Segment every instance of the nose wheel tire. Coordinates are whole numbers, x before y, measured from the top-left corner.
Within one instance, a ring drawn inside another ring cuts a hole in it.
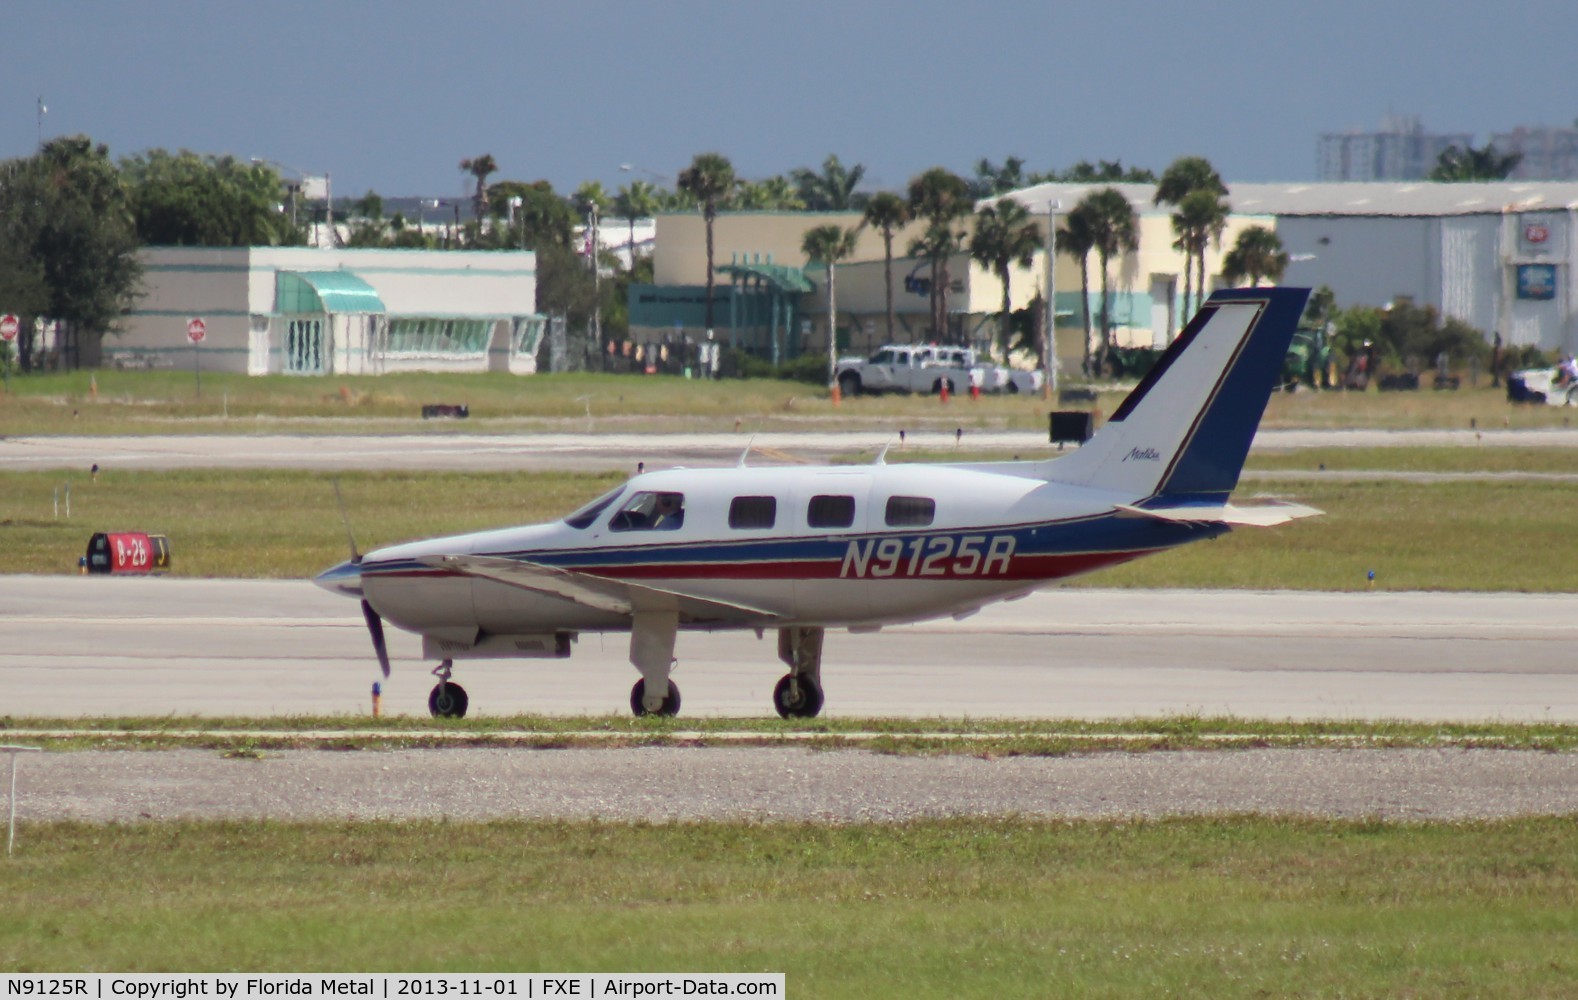
[[[635,682],[630,695],[630,706],[634,716],[641,717],[653,714],[672,717],[678,715],[681,705],[681,695],[677,686],[670,680],[668,694],[661,706],[655,713],[649,713],[645,705],[645,678]]]
[[[787,673],[776,685],[773,694],[773,706],[782,718],[815,718],[823,707],[823,693],[818,683],[807,676],[801,676],[797,681]]]
[[[441,682],[432,689],[428,701],[430,713],[434,718],[463,718],[466,714],[470,699],[462,686],[451,682]]]

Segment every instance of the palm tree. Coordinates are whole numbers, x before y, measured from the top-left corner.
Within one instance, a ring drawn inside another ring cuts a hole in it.
[[[1023,169],[1025,160],[1014,156],[1008,156],[1000,167],[985,158],[980,159],[975,166],[975,179],[969,184],[972,197],[981,200],[994,197],[1028,186]]]
[[[1106,364],[1112,350],[1111,339],[1109,276],[1109,260],[1115,255],[1137,251],[1139,241],[1138,216],[1126,197],[1116,188],[1108,187],[1089,194],[1081,203],[1090,205],[1092,230],[1101,270],[1101,334],[1102,352],[1098,367]]]
[[[1163,173],[1157,184],[1152,204],[1181,207],[1184,201],[1192,192],[1204,190],[1219,198],[1227,196],[1228,190],[1218,173],[1206,158],[1196,156],[1185,156],[1174,161]],[[1203,299],[1204,242],[1198,239],[1198,233],[1186,233],[1179,229],[1179,216],[1174,214],[1175,233],[1179,238],[1174,247],[1185,252],[1185,281],[1183,318],[1191,315],[1192,266],[1197,266],[1202,276],[1200,289],[1195,290],[1199,298]],[[1194,256],[1196,243],[1200,246],[1200,258],[1197,263]],[[1197,212],[1203,209],[1203,199],[1196,203]]]
[[[658,210],[657,188],[649,181],[636,180],[627,185],[621,186],[614,200],[614,209],[617,216],[627,221],[629,230],[629,238],[627,246],[631,270],[634,270],[636,257],[634,235],[634,228],[636,221],[653,216]]]
[[[487,177],[500,169],[491,153],[486,153],[478,157],[463,159],[459,165],[461,170],[471,173],[475,180],[475,191],[473,197],[474,216],[479,226],[486,217],[488,205],[487,190]]]
[[[892,264],[893,260],[892,243],[896,231],[909,223],[912,218],[909,204],[893,192],[880,192],[870,197],[864,213],[864,221],[882,233],[884,248],[886,307],[886,343],[892,343],[894,336],[894,310]]]
[[[706,241],[706,267],[705,322],[709,334],[713,329],[714,267],[714,224],[720,203],[732,193],[737,184],[732,163],[721,154],[714,152],[696,154],[691,165],[680,172],[677,179],[678,189],[694,197],[700,204],[704,220]]]
[[[1441,153],[1437,163],[1428,176],[1428,180],[1442,182],[1493,181],[1506,179],[1523,159],[1522,153],[1499,154],[1492,142],[1479,150],[1471,146],[1463,150],[1453,144]]]
[[[1217,171],[1205,158],[1196,156],[1184,156],[1170,164],[1157,182],[1153,203],[1159,206],[1165,204],[1178,205],[1186,195],[1195,190],[1208,189],[1221,196],[1228,195],[1228,189]]]
[[[836,225],[828,224],[810,229],[803,235],[802,250],[811,261],[825,264],[828,274],[828,300],[829,304],[828,321],[828,378],[830,387],[835,384],[837,357],[836,263],[853,255],[859,233],[857,228],[844,229]]]
[[[1083,369],[1086,375],[1091,374],[1091,322],[1088,267],[1089,254],[1095,247],[1095,223],[1093,210],[1088,204],[1082,202],[1065,216],[1065,226],[1060,232],[1057,246],[1059,251],[1079,262],[1081,276],[1082,306],[1084,337],[1084,354]]]
[[[736,209],[758,211],[802,211],[806,206],[789,179],[780,174],[759,181],[742,183],[737,190],[733,203]]]
[[[789,176],[797,188],[798,196],[804,207],[812,211],[838,211],[861,210],[866,199],[855,191],[866,171],[860,163],[846,169],[836,154],[828,154],[819,173],[803,167],[791,170]]]
[[[964,234],[955,234],[952,229],[953,221],[970,213],[972,209],[968,186],[964,179],[942,167],[934,167],[912,179],[908,187],[908,202],[913,214],[928,221],[929,225],[925,236],[911,243],[910,256],[925,256],[931,263],[930,279],[932,323],[933,333],[941,338],[947,329],[947,262],[950,255],[958,250]]]
[[[1240,232],[1233,248],[1225,256],[1223,262],[1223,278],[1230,285],[1237,285],[1247,276],[1251,286],[1258,286],[1262,277],[1268,278],[1274,284],[1281,279],[1289,262],[1289,257],[1276,233],[1270,229],[1262,226],[1252,226]]]
[[[1189,301],[1190,281],[1188,272],[1190,262],[1194,261],[1197,279],[1193,283],[1196,311],[1204,298],[1205,252],[1212,242],[1219,243],[1228,218],[1229,206],[1215,191],[1208,188],[1199,188],[1183,196],[1172,218],[1173,231],[1177,237],[1173,247],[1184,251],[1186,260],[1185,314],[1192,314]]]
[[[931,335],[945,342],[949,335],[947,319],[947,303],[951,281],[949,262],[952,256],[964,250],[968,233],[963,230],[957,230],[950,224],[945,222],[930,224],[921,236],[911,240],[906,251],[908,256],[924,259],[929,262],[931,307]]]
[[[1030,221],[1030,213],[1022,204],[1010,198],[1004,198],[995,204],[983,207],[976,215],[975,231],[969,242],[970,256],[997,275],[1002,285],[1002,305],[999,329],[999,347],[1005,358],[1009,345],[1009,330],[1011,318],[1010,269],[1014,263],[1026,268],[1032,263],[1035,251],[1043,245],[1035,224]]]

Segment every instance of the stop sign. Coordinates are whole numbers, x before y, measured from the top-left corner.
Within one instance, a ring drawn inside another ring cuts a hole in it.
[[[195,344],[199,343],[206,337],[206,323],[202,318],[198,317],[191,318],[187,325],[187,335],[190,341]]]
[[[0,339],[9,342],[15,340],[19,331],[19,318],[13,314],[0,315]]]

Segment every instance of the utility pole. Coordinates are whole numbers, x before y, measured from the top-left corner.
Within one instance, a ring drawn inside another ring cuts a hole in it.
[[[594,201],[590,202],[590,260],[593,274],[594,294],[592,321],[592,334],[603,368],[607,368],[607,360],[601,335],[600,306],[600,272],[598,260],[599,239],[598,230],[598,204]]]
[[[1055,285],[1056,243],[1057,228],[1056,216],[1060,206],[1060,200],[1050,199],[1047,210],[1048,239],[1047,247],[1045,313],[1043,320],[1045,343],[1045,353],[1044,357],[1046,394],[1049,400],[1057,391],[1059,365],[1056,353],[1055,333],[1056,329]]]

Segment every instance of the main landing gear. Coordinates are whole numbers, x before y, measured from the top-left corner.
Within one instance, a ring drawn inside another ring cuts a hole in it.
[[[430,714],[437,718],[463,718],[466,714],[470,699],[463,687],[450,681],[452,670],[452,660],[446,659],[431,672],[440,679],[432,690],[428,700]]]
[[[669,680],[675,661],[673,655],[678,623],[677,611],[638,611],[633,612],[629,661],[643,674],[631,690],[630,701],[632,711],[637,717],[649,715],[673,716],[678,714],[681,702],[679,689]]]
[[[823,693],[820,676],[824,629],[817,627],[791,627],[779,629],[779,657],[790,668],[790,672],[780,679],[773,692],[774,707],[781,718],[812,718],[818,715],[823,705]]]

